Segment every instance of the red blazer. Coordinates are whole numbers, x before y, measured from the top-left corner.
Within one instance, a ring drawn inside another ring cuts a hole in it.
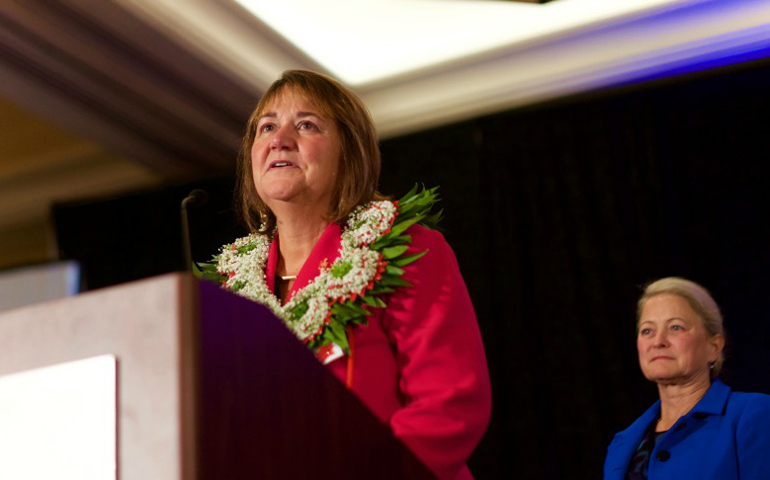
[[[400,288],[386,298],[387,308],[374,310],[367,327],[355,327],[352,337],[352,359],[345,356],[328,364],[328,368],[344,383],[348,375],[348,364],[352,361],[352,390],[440,479],[473,479],[465,464],[487,428],[491,409],[491,392],[485,354],[473,307],[453,251],[439,232],[415,224],[406,231],[414,239],[407,254],[428,250],[426,254],[406,267],[402,278],[412,283],[414,287]],[[333,222],[326,229],[298,274],[289,297],[306,285],[319,273],[319,267],[324,261],[329,265],[339,256],[341,227]],[[271,244],[265,280],[273,291],[278,254],[278,241]]]

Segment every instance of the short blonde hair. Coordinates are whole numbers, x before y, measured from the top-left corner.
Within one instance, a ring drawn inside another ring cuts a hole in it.
[[[707,289],[692,281],[678,277],[667,277],[652,282],[647,285],[637,304],[637,331],[641,318],[642,310],[649,299],[655,296],[663,294],[671,294],[676,295],[684,299],[701,319],[704,327],[709,338],[719,335],[725,336],[723,324],[723,318],[719,307]],[[721,352],[719,358],[715,361],[711,370],[712,377],[718,376],[724,363],[724,352]]]
[[[376,131],[368,109],[352,91],[328,76],[305,70],[287,70],[267,90],[252,113],[247,125],[238,161],[236,180],[236,206],[243,221],[252,232],[261,229],[271,232],[276,224],[276,218],[258,194],[254,183],[251,159],[251,151],[255,138],[259,118],[280,93],[288,89],[306,94],[322,113],[335,121],[340,133],[341,153],[339,169],[328,216],[330,221],[340,222],[347,218],[356,206],[384,198],[377,190],[381,166],[381,159]]]

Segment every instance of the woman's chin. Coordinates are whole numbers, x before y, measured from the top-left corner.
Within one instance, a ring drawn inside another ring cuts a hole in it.
[[[675,383],[681,376],[680,372],[676,372],[668,370],[662,369],[656,369],[643,372],[646,379],[652,382],[659,383],[667,384],[671,383]]]
[[[264,192],[260,192],[260,196],[269,204],[271,201],[282,202],[289,202],[298,197],[302,190],[293,182],[275,182],[266,188],[265,188]]]
[[[708,378],[709,376],[708,372],[702,373],[684,372],[680,371],[674,372],[657,372],[645,373],[645,377],[650,381],[658,384],[659,385],[681,385],[686,384],[699,383],[702,378]]]

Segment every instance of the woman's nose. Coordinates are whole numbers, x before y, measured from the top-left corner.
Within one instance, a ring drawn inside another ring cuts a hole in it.
[[[277,129],[270,143],[271,150],[290,150],[294,148],[296,144],[293,134],[293,132],[290,128],[282,127]]]
[[[664,346],[668,345],[667,338],[667,334],[663,328],[662,330],[655,334],[654,341],[654,345],[657,346]]]

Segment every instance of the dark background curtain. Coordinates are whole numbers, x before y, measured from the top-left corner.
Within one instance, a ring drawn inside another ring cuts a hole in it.
[[[770,325],[765,297],[770,287],[769,166],[770,64],[759,62],[595,92],[384,141],[381,192],[400,196],[415,183],[440,187],[446,215],[442,230],[455,251],[475,305],[486,347],[493,386],[493,415],[489,430],[469,464],[477,478],[600,479],[605,450],[614,432],[623,429],[656,399],[656,387],[643,379],[635,357],[635,302],[645,282],[669,275],[685,276],[709,288],[722,308],[730,341],[724,378],[735,388],[770,393]],[[195,258],[206,261],[220,245],[243,233],[229,209],[232,178],[217,178],[114,199],[56,206],[54,213],[62,256],[83,263],[85,288],[97,288],[182,268],[178,203],[194,186],[209,189],[213,202],[191,212]]]

